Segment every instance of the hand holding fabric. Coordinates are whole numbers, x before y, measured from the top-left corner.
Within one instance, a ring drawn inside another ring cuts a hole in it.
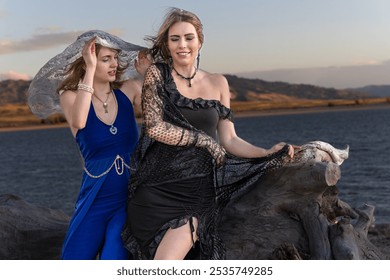
[[[299,146],[285,143],[286,142],[282,142],[275,144],[270,150],[269,148],[270,153],[268,154],[272,154],[275,153],[280,150],[286,145],[290,146],[289,147],[289,149],[288,154],[290,158],[293,158],[295,152],[296,151],[294,150],[299,148]]]
[[[195,136],[196,138],[195,146],[198,147],[206,148],[211,155],[214,159],[217,166],[217,167],[221,167],[224,164],[226,152],[224,148],[219,144],[211,137],[203,133],[199,133]]]

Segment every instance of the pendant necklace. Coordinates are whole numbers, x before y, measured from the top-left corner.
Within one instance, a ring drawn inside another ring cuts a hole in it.
[[[96,115],[100,120],[101,121],[105,124],[109,126],[110,126],[109,129],[110,133],[113,135],[117,134],[118,130],[116,126],[114,126],[114,125],[118,111],[119,108],[118,107],[118,105],[115,94],[113,92],[113,97],[118,109],[117,109],[115,113],[115,115],[111,124],[108,124],[103,121],[99,116],[97,113]],[[107,104],[105,107],[103,101],[103,108],[107,109]],[[105,110],[105,113],[107,113],[109,112]],[[107,98],[106,102],[107,102],[108,98]],[[111,90],[109,93],[112,92]],[[98,99],[102,102],[99,98]]]
[[[113,92],[113,97],[116,104],[117,109],[114,117],[109,129],[110,133],[113,135],[117,134],[118,129],[114,125],[119,108],[115,94]]]
[[[94,95],[92,96],[94,96],[102,103],[103,107],[104,110],[107,115],[108,111],[108,102],[107,104],[111,91],[110,91],[108,92],[107,93],[107,97],[105,101],[101,100],[96,94]]]
[[[117,129],[115,126],[114,127],[112,123],[111,126],[109,130],[111,134],[115,135],[117,133]]]
[[[188,77],[186,77],[182,75],[172,66],[173,70],[175,71],[177,75],[183,79],[187,80],[188,82],[188,86],[191,87],[192,87],[191,81],[195,76],[197,72],[197,68],[195,68],[195,71],[192,76]]]

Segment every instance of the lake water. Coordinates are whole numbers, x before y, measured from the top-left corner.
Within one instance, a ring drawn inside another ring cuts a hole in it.
[[[341,178],[337,185],[340,191],[339,197],[353,207],[359,207],[365,203],[375,205],[375,217],[377,223],[390,223],[390,211],[389,207],[390,191],[390,108],[385,108],[372,110],[354,110],[326,112],[235,118],[236,133],[242,138],[254,144],[267,148],[278,142],[282,141],[300,145],[313,140],[321,140],[329,143],[337,148],[343,148],[350,144],[350,156],[341,166]],[[31,203],[64,211],[68,215],[72,214],[75,201],[79,190],[82,172],[81,163],[76,145],[68,128],[56,128],[54,129],[0,132],[0,194],[9,193],[17,195]]]

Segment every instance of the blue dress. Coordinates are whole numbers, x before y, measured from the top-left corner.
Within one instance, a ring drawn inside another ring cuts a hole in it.
[[[70,223],[64,242],[62,252],[62,259],[129,259],[128,252],[124,247],[120,235],[127,217],[126,213],[130,162],[130,157],[137,143],[138,137],[138,130],[132,104],[126,95],[119,90],[114,90],[114,95],[117,99],[118,111],[115,121],[112,125],[105,124],[98,118],[92,105],[89,112],[85,128],[77,131],[76,139],[84,164],[84,170],[80,192],[75,205],[75,211]]]

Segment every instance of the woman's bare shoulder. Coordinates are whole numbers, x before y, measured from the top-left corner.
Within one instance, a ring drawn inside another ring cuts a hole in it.
[[[215,85],[223,85],[227,84],[227,80],[225,76],[219,73],[212,73],[202,70],[201,71],[203,74],[205,79],[206,79],[211,83]]]

